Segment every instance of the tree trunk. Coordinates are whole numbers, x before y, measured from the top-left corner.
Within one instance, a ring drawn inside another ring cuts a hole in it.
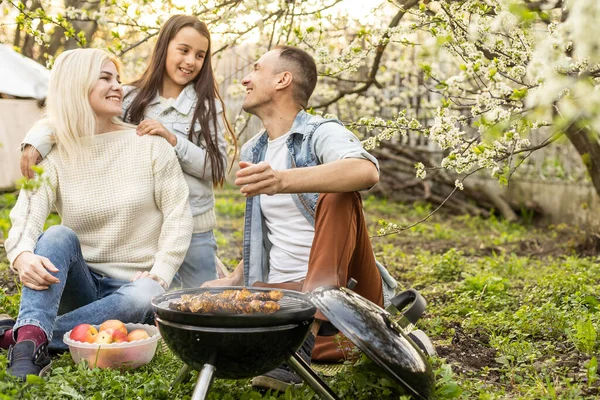
[[[74,38],[66,39],[64,35],[64,29],[59,26],[56,26],[47,48],[36,44],[33,36],[19,30],[16,30],[13,44],[21,48],[21,53],[26,56],[35,60],[45,66],[47,59],[46,53],[51,56],[55,56],[60,49],[67,50],[74,49],[79,47],[78,41]],[[96,21],[88,21],[70,20],[76,32],[83,32],[86,40],[86,47],[90,46],[92,39],[98,28]],[[65,0],[65,7],[72,7],[80,9],[84,9],[90,12],[99,9],[101,2],[92,2],[80,0]],[[34,0],[28,8],[31,12],[41,7],[40,0]],[[36,29],[41,32],[45,31],[41,22]]]
[[[588,171],[597,194],[600,195],[600,145],[597,133],[590,131],[587,127],[579,128],[574,124],[567,129],[566,134],[568,138],[574,146],[582,158],[584,164]]]

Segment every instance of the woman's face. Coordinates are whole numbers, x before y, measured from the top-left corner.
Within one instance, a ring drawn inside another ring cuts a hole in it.
[[[192,27],[183,27],[168,44],[164,75],[163,76],[163,92],[173,92],[180,93],[186,85],[197,77],[203,65],[209,46],[209,40]]]
[[[104,119],[121,116],[122,114],[122,102],[123,92],[118,73],[115,65],[112,61],[108,61],[103,64],[99,78],[89,94],[89,103],[99,120]]]

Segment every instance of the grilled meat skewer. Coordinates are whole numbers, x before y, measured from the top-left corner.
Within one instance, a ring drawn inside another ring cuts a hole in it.
[[[230,314],[273,313],[280,309],[278,302],[283,296],[283,292],[279,291],[259,292],[254,293],[245,288],[241,290],[226,290],[217,294],[213,294],[206,292],[196,295],[182,295],[179,301],[170,302],[169,307],[176,310],[190,312]]]

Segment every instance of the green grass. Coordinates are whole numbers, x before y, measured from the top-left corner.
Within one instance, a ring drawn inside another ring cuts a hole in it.
[[[529,221],[526,225],[510,223],[495,217],[486,219],[437,213],[425,223],[395,235],[373,238],[374,249],[378,257],[399,281],[401,288],[416,287],[428,301],[427,313],[417,325],[431,336],[440,356],[432,360],[437,378],[436,399],[563,399],[598,398],[597,358],[600,342],[598,335],[600,324],[600,267],[594,244],[584,232],[566,225],[537,227]],[[126,372],[99,370],[74,365],[67,354],[56,358],[51,375],[43,380],[35,380],[23,385],[5,376],[6,351],[0,351],[0,398],[81,398],[116,399],[131,398],[182,399],[191,397],[194,383],[190,382],[169,391],[169,386],[182,363],[167,351],[160,352],[150,364],[135,371]],[[350,399],[403,398],[397,387],[363,357],[354,364],[348,365],[344,373],[325,379],[340,397]],[[236,188],[227,187],[217,191],[216,208],[218,216],[217,238],[220,258],[232,269],[241,257],[244,203]],[[406,226],[426,216],[432,209],[426,204],[402,205],[367,196],[364,201],[370,232],[374,235],[388,222]],[[212,386],[209,399],[312,399],[316,396],[307,386],[284,394],[260,393],[251,389],[248,380],[234,381],[217,379]],[[0,312],[17,313],[18,293],[9,296],[0,290]],[[0,196],[0,229],[8,229],[7,210],[15,199]],[[0,271],[7,268],[5,256],[0,247]]]

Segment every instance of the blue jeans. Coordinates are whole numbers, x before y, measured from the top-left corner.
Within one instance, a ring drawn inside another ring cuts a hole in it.
[[[40,327],[45,333],[50,343],[49,348],[55,350],[64,350],[68,347],[62,341],[64,333],[82,323],[98,325],[109,319],[117,319],[127,323],[152,323],[151,298],[165,292],[161,285],[150,278],[140,279],[133,282],[118,280],[103,276],[90,270],[83,257],[79,241],[75,233],[69,228],[62,226],[53,226],[40,236],[34,252],[49,259],[59,271],[49,273],[58,278],[61,282],[51,285],[48,289],[39,291],[24,287],[22,291],[19,314],[14,330],[24,325],[34,325]]]
[[[217,246],[213,231],[200,233],[196,233],[192,235],[191,243],[182,265],[175,276],[171,287],[194,288],[209,280],[217,279],[216,256]]]

